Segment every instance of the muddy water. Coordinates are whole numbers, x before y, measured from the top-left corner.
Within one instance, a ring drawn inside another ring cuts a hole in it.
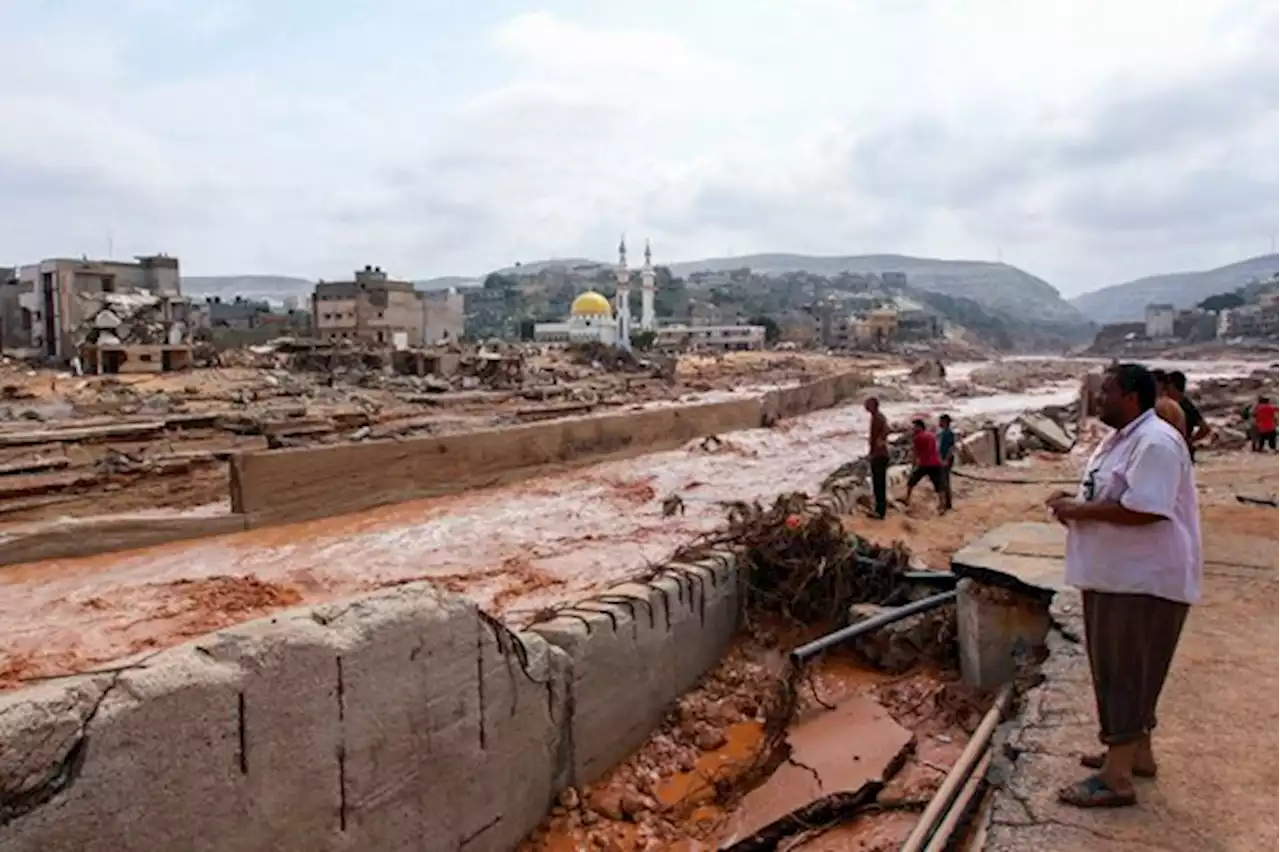
[[[393,506],[354,515],[83,559],[50,561],[0,569],[0,684],[28,675],[62,673],[169,644],[297,602],[319,602],[417,578],[432,579],[518,621],[542,606],[603,588],[662,558],[723,518],[723,501],[765,499],[789,490],[814,490],[833,468],[865,452],[867,417],[860,407],[848,406],[812,414],[772,430],[760,429],[726,435],[718,446],[695,441],[684,448],[527,481],[518,485]],[[956,415],[1010,416],[1027,407],[1070,402],[1077,386],[1074,380],[1033,393],[948,401],[939,390],[922,389],[919,401],[884,406],[891,419],[946,409]],[[684,514],[663,518],[661,500],[678,493],[686,504]]]

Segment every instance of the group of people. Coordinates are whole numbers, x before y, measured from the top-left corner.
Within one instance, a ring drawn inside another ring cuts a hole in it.
[[[1157,388],[1156,415],[1167,422],[1182,434],[1186,442],[1191,461],[1194,465],[1197,445],[1209,439],[1212,431],[1199,409],[1186,394],[1187,376],[1181,371],[1166,371],[1157,369],[1150,371]]]
[[[929,479],[937,498],[939,515],[952,509],[951,471],[953,466],[956,441],[950,416],[945,414],[939,417],[937,432],[930,431],[924,419],[918,418],[912,421],[913,468],[908,480],[905,500],[909,504],[914,488],[925,479]],[[873,397],[865,401],[865,408],[871,416],[869,451],[875,518],[884,519],[887,511],[887,478],[890,459],[888,444],[889,426],[877,399]]]
[[[1156,706],[1191,606],[1200,601],[1203,563],[1200,521],[1194,466],[1195,446],[1212,434],[1202,415],[1186,394],[1186,375],[1149,370],[1140,365],[1115,363],[1106,369],[1096,401],[1099,419],[1114,431],[1095,448],[1075,493],[1056,492],[1045,503],[1053,518],[1066,528],[1065,582],[1081,590],[1086,644],[1103,751],[1082,754],[1080,764],[1092,771],[1085,778],[1058,791],[1062,803],[1084,808],[1130,806],[1138,801],[1134,778],[1155,778],[1157,768],[1151,737],[1156,724]],[[935,435],[920,418],[913,422],[914,467],[911,486],[928,477],[938,492],[940,511],[950,507],[950,474],[956,443],[949,417],[942,417]],[[871,464],[877,516],[884,517],[889,427],[875,399],[866,402],[871,418]],[[1252,413],[1259,437],[1274,442],[1275,410],[1264,397]]]

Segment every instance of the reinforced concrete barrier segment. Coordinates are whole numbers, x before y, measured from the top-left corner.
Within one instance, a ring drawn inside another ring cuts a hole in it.
[[[0,694],[0,851],[17,852],[165,850],[508,850],[540,822],[562,788],[595,781],[645,740],[671,703],[720,659],[736,631],[739,591],[732,556],[722,554],[697,564],[668,566],[651,582],[621,584],[521,633],[511,632],[464,600],[416,583],[344,603],[295,610],[211,634],[201,640],[140,659],[119,671],[60,680]]]

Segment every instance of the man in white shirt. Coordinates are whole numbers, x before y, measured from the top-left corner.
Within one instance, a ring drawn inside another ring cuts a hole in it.
[[[1199,602],[1203,563],[1200,522],[1194,473],[1184,437],[1156,414],[1157,383],[1149,371],[1137,364],[1116,364],[1107,369],[1100,392],[1100,420],[1116,430],[1093,452],[1077,495],[1055,494],[1047,503],[1056,518],[1067,526],[1066,581],[1082,590],[1086,640],[1105,754],[1085,756],[1082,764],[1099,772],[1059,792],[1060,801],[1080,807],[1115,807],[1136,804],[1133,777],[1155,777],[1156,765],[1151,745],[1156,706],[1190,606]]]

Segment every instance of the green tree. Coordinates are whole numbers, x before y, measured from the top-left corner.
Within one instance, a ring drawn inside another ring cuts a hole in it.
[[[777,322],[768,316],[763,315],[759,315],[747,320],[750,325],[764,326],[765,332],[765,339],[767,343],[774,343],[779,339],[781,330]]]
[[[1197,306],[1206,311],[1216,312],[1243,306],[1246,302],[1242,295],[1237,292],[1227,292],[1213,295],[1200,302]]]
[[[651,330],[637,330],[631,336],[631,343],[634,350],[641,351],[648,351],[652,349],[656,341],[657,336],[655,331]]]

